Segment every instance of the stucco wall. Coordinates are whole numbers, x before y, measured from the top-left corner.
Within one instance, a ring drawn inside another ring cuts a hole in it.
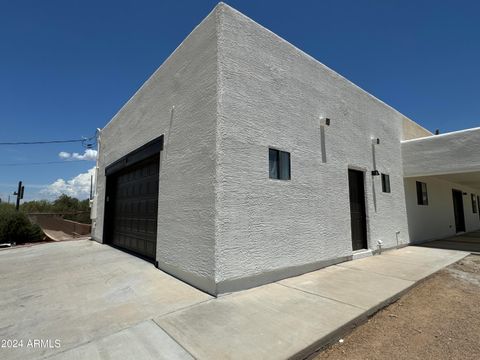
[[[215,133],[217,106],[217,64],[216,60],[217,46],[216,15],[215,10],[197,27],[114,117],[101,132],[101,146],[99,156],[99,174],[97,184],[97,215],[94,238],[102,242],[105,183],[105,167],[128,153],[160,135],[165,134],[164,150],[161,154],[158,225],[157,259],[160,268],[192,284],[210,292],[215,292],[214,278],[215,194],[214,190],[215,168]]]
[[[400,143],[402,132],[402,115],[282,39],[226,5],[221,12],[219,27],[219,113],[217,141],[217,160],[216,279],[221,292],[254,285],[314,269],[334,260],[344,260],[352,255],[348,185],[348,167],[365,169],[369,241],[370,248],[376,249],[376,240],[383,240],[385,247],[397,246],[396,231],[400,232],[398,239],[400,244],[408,242]],[[268,172],[268,147],[274,147],[291,153],[291,181],[270,180]],[[381,138],[381,144],[376,147],[377,170],[390,174],[392,193],[382,193],[380,176],[373,178],[370,173],[373,168],[371,137]],[[332,125],[325,129],[326,163],[322,163],[319,120],[320,115],[329,117]]]
[[[184,41],[101,132],[97,182],[97,195],[93,202],[94,238],[102,242],[106,166],[158,136],[165,135],[165,144],[160,159],[160,177],[157,258],[160,268],[212,294],[238,290],[298,274],[351,258],[352,254],[348,184],[348,168],[365,171],[365,182],[369,248],[375,250],[379,239],[386,249],[410,242],[406,216],[405,190],[410,191],[410,180],[403,181],[401,141],[406,135],[404,116],[266,29],[224,4],[220,4]],[[291,181],[270,180],[268,172],[268,147],[291,152]],[[446,213],[422,214],[407,201],[412,218],[448,221]],[[380,176],[371,177],[373,168],[390,175],[392,193],[382,193]],[[331,125],[320,130],[319,116],[331,118]],[[424,230],[415,223],[413,236],[421,238]],[[476,227],[473,218],[467,220],[467,228]],[[373,146],[371,138],[380,138],[380,145]],[[421,132],[411,124],[415,136]]]
[[[410,119],[406,118],[404,118],[402,122],[402,140],[407,140],[425,137],[433,135],[430,131],[424,128],[415,122]]]
[[[452,189],[457,189],[468,194],[463,196],[466,231],[471,231],[480,229],[480,220],[478,214],[472,212],[471,194],[480,195],[479,191],[468,187],[443,180],[432,176],[425,177],[405,178],[405,184],[406,202],[410,237],[412,242],[419,242],[436,239],[444,238],[450,236],[455,235],[455,223],[452,194]],[[416,181],[426,182],[427,186],[428,199],[429,205],[417,205]]]

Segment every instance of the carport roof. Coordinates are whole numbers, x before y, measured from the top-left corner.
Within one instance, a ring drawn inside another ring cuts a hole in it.
[[[403,168],[405,177],[429,176],[436,176],[460,184],[476,188],[480,188],[480,127],[469,129],[416,139],[402,141],[402,145]]]

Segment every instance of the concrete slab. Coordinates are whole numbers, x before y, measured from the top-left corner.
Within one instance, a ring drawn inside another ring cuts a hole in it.
[[[215,299],[156,269],[149,263],[115,249],[88,240],[53,243],[0,251],[0,339],[40,340],[55,344],[56,339],[60,341],[60,348],[43,347],[8,349],[0,348],[0,359],[34,359],[52,356],[57,359],[104,359],[119,358],[146,359],[155,358],[240,359],[248,358],[279,359],[304,356],[333,340],[354,324],[365,319],[369,314],[398,296],[417,281],[466,256],[467,252],[421,247],[409,247],[366,258],[343,263],[304,275]]]
[[[157,318],[154,320],[197,359],[240,359],[251,358],[274,359],[299,358],[327,343],[354,323],[366,318],[369,314],[396,298],[416,282],[446,266],[465,257],[468,253],[455,251],[411,247],[383,253],[387,256],[377,256],[351,261],[276,283],[229,295]]]
[[[462,253],[461,251],[444,249],[438,249],[421,247],[409,246],[397,250],[387,251],[382,254],[393,261],[410,263],[413,264],[419,264],[429,266],[437,266],[441,268],[452,262],[458,261],[459,257],[468,255],[468,253]]]
[[[471,252],[476,254],[480,254],[480,231],[473,231],[475,232],[464,233],[459,235],[446,238],[417,245],[419,246],[431,248],[446,249],[458,250]]]
[[[194,358],[183,348],[177,343],[156,324],[152,321],[146,321],[96,341],[90,342],[81,346],[71,349],[48,358],[50,360],[97,360],[108,359],[141,360],[193,360]]]
[[[232,294],[177,312],[156,318],[156,322],[197,359],[285,359],[303,352],[307,355],[310,349],[314,350],[319,339],[324,340],[359,317],[364,311],[363,309],[276,284],[270,284],[264,286]]]
[[[86,240],[58,242],[23,248],[0,251],[0,339],[60,339],[61,349],[35,348],[26,348],[9,351],[1,349],[0,359],[14,359],[37,358],[68,349],[83,343],[109,335],[139,322],[211,299],[210,296],[156,269],[152,264],[105,245]]]
[[[480,253],[480,243],[470,242],[449,241],[445,241],[436,241],[422,244],[423,247],[432,248],[449,249],[454,250],[467,251],[473,253]]]
[[[401,249],[385,252],[383,256],[376,256],[338,264],[338,266],[397,278],[412,281],[418,281],[434,273],[442,268],[455,262],[468,255],[468,252],[442,250],[417,247],[409,247]]]
[[[364,272],[339,266],[331,266],[320,271],[316,271],[296,277],[283,280],[278,283],[286,286],[298,289],[365,309],[370,313],[375,312],[379,307],[383,306],[390,301],[393,297],[412,286],[414,282],[377,274],[373,273],[367,274]]]
[[[479,243],[480,243],[480,236],[476,235],[475,236],[468,234],[464,234],[466,235],[461,236],[445,238],[446,239],[438,240],[439,241],[445,241],[460,242]]]
[[[459,236],[461,237],[472,237],[478,239],[476,240],[480,240],[480,231],[475,231],[471,232],[465,233],[461,235]],[[456,237],[451,237],[454,238]]]

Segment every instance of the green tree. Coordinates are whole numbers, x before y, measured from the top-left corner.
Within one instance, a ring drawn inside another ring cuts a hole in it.
[[[66,219],[83,223],[90,223],[90,207],[88,199],[82,200],[63,194],[53,201],[39,200],[24,202],[20,207],[21,211],[28,213],[54,213],[63,214],[63,217]]]
[[[76,198],[71,197],[65,194],[61,194],[57,199],[53,201],[53,207],[54,211],[59,212],[73,212],[78,211],[79,207],[79,200]]]

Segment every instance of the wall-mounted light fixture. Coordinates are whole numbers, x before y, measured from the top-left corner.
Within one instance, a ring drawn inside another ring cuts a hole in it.
[[[464,192],[461,194],[466,195],[467,195],[467,192]]]
[[[319,118],[320,122],[320,126],[330,126],[330,118],[324,117],[325,116],[320,116]]]
[[[325,128],[326,126],[330,126],[330,119],[324,116],[319,116],[320,130],[320,139],[321,149],[322,159],[322,163],[326,163],[327,161],[326,153],[325,132]]]
[[[371,172],[372,176],[378,176],[380,175],[379,171],[374,168],[376,168],[375,153],[375,145],[379,145],[380,143],[380,139],[378,138],[371,138],[372,146],[372,150],[373,164],[374,170]]]

